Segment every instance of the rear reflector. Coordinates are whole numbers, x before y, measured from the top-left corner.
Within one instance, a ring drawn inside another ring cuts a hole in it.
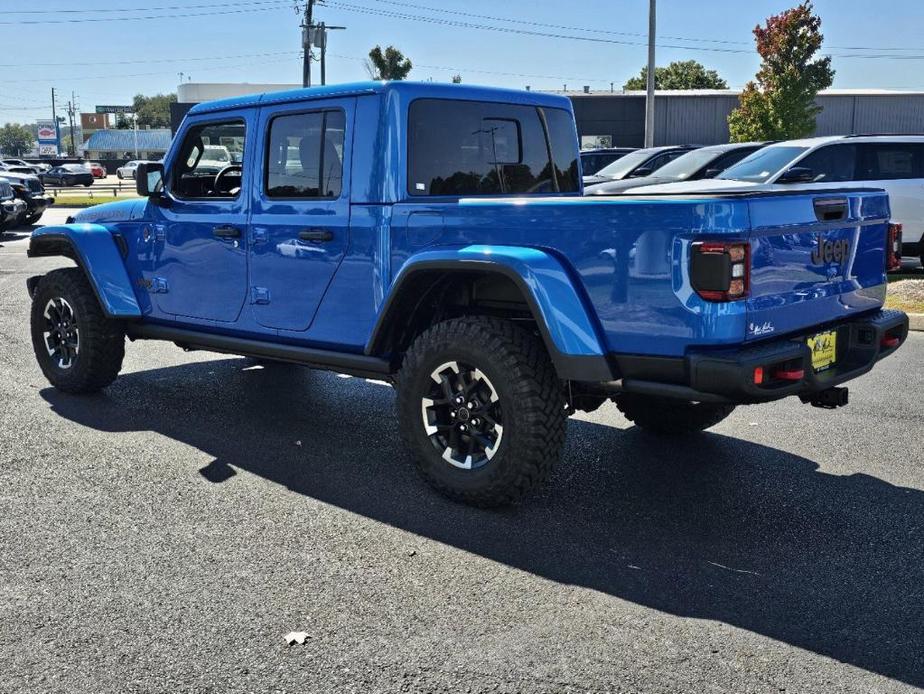
[[[903,228],[902,224],[896,223],[890,223],[888,229],[886,255],[886,271],[891,271],[901,270],[902,248],[902,236]]]
[[[753,381],[755,385],[759,385],[763,383],[764,377],[764,367],[755,367],[753,374]]]
[[[692,286],[699,296],[708,301],[721,302],[735,301],[744,298],[748,295],[750,286],[750,244],[738,242],[697,242],[692,245],[690,274]]]
[[[789,370],[777,369],[772,374],[773,378],[778,380],[795,381],[799,381],[803,379],[805,375],[804,369],[795,369]]]
[[[882,339],[881,344],[882,348],[889,349],[896,347],[900,342],[900,338],[897,336],[887,336]]]

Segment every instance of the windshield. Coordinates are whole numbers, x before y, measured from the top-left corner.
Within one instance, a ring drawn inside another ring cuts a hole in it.
[[[229,151],[223,146],[210,146],[206,145],[204,148],[204,152],[202,159],[210,161],[226,162],[231,160],[230,159]]]
[[[664,177],[676,181],[683,181],[723,154],[723,150],[698,149],[687,153],[670,162],[657,170],[654,175],[660,178]]]
[[[621,179],[630,173],[649,159],[658,152],[650,149],[641,149],[629,153],[600,170],[596,175],[610,178]]]
[[[63,169],[67,171],[76,172],[83,172],[87,169],[84,165],[80,164],[68,164],[70,165],[65,165],[61,167]]]
[[[752,154],[718,175],[717,179],[764,183],[772,176],[785,167],[802,154],[807,151],[807,147],[783,146],[767,147]]]

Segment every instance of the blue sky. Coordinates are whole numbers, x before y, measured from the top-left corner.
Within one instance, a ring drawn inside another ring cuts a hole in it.
[[[0,70],[0,123],[50,117],[50,89],[55,86],[65,101],[74,90],[81,109],[89,111],[97,103],[129,103],[134,93],[174,92],[181,71],[195,82],[265,82],[296,83],[300,81],[299,30],[292,0],[0,0]],[[447,81],[458,71],[465,82],[540,89],[577,89],[584,85],[603,91],[637,73],[646,60],[647,0],[332,0],[316,11],[317,18],[349,29],[330,34],[328,82],[365,80],[362,59],[373,44],[395,44],[416,63],[410,78]],[[835,56],[836,88],[924,89],[924,3],[919,0],[816,0],[816,9],[822,17],[827,51]],[[754,75],[758,62],[750,31],[768,16],[792,6],[796,0],[659,0],[658,65],[691,57],[718,71],[732,87],[740,87]],[[471,25],[504,27],[508,32],[413,19],[422,17]],[[508,31],[549,33],[594,40],[539,36]],[[142,21],[123,18],[149,16]]]

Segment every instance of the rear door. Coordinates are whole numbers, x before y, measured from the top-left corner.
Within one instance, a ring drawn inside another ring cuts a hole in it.
[[[251,302],[254,319],[263,326],[284,331],[308,331],[325,292],[349,246],[350,202],[349,180],[353,118],[356,99],[348,98],[266,107],[261,110],[259,130],[263,147],[257,164],[258,176],[252,196],[250,279]]]
[[[892,220],[903,224],[903,242],[908,243],[919,242],[924,234],[924,144],[901,142],[860,143],[856,180],[863,182],[865,186],[884,189],[889,193]]]

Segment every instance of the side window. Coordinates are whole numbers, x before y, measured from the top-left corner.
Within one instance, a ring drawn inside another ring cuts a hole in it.
[[[243,156],[245,140],[245,126],[242,120],[197,125],[187,131],[170,176],[170,188],[179,198],[235,198],[240,194],[242,175],[241,161]]]
[[[822,147],[794,164],[798,167],[803,167],[811,169],[814,175],[813,182],[819,183],[842,182],[857,180],[855,176],[857,155],[856,146],[851,144],[839,144]]]
[[[751,154],[757,150],[740,148],[721,156],[708,165],[707,170],[713,176],[732,166]]]
[[[563,122],[554,109],[540,109],[536,107],[452,100],[422,99],[411,103],[408,118],[408,192],[415,196],[448,196],[541,193],[577,190],[578,154],[575,141],[573,120],[564,110],[566,134],[561,133]],[[562,138],[567,138],[567,154],[563,153]]]
[[[858,180],[893,180],[917,178],[924,178],[924,145],[913,143],[870,143],[860,145],[861,153]]]
[[[345,116],[342,110],[332,110],[277,116],[270,121],[264,183],[267,198],[338,198],[342,190],[344,138],[345,134]]]

